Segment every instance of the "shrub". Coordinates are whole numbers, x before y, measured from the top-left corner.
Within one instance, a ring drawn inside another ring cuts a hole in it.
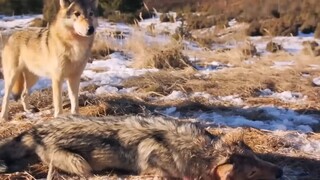
[[[262,36],[262,33],[260,31],[261,25],[258,21],[254,21],[252,22],[251,22],[248,29],[246,30],[246,34],[249,36]]]
[[[262,23],[261,24],[260,32],[264,35],[281,36],[289,36],[293,35],[294,36],[298,35],[298,25],[294,24],[290,24],[286,23],[282,18],[280,19],[273,19],[267,20]]]
[[[266,48],[267,51],[273,53],[277,52],[283,49],[284,48],[280,45],[274,42],[271,41],[267,43]]]
[[[306,18],[306,19],[300,28],[300,31],[303,33],[310,34],[308,33],[313,33],[315,31],[317,24],[318,20],[316,15],[308,15]]]
[[[256,49],[255,45],[250,42],[247,42],[241,49],[244,56],[247,57],[252,57],[256,55],[258,55],[257,49]]]
[[[162,15],[161,13],[160,20],[162,22],[174,22],[175,20],[174,16],[168,13],[163,13]]]
[[[190,15],[186,17],[186,23],[188,28],[192,30],[192,29],[196,29],[209,28],[215,25],[216,25],[216,21],[215,21],[214,17],[208,17],[205,15]]]
[[[315,41],[304,41],[302,44],[304,48],[302,50],[303,53],[307,55],[318,56],[320,55],[320,53],[319,44]]]

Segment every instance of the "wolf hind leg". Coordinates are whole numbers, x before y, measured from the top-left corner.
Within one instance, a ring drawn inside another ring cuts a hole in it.
[[[23,73],[24,83],[23,90],[21,94],[21,102],[23,106],[25,112],[32,113],[36,112],[39,110],[31,105],[30,104],[28,100],[29,90],[38,80],[38,76],[32,73],[27,70],[24,70]]]
[[[17,69],[12,69],[6,70],[8,69],[3,69],[4,79],[4,94],[2,102],[2,107],[0,116],[2,120],[6,121],[7,120],[8,120],[9,102],[10,94],[12,90],[12,88],[19,72],[19,70]]]

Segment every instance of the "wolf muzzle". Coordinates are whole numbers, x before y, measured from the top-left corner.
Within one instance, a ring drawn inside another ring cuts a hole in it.
[[[89,26],[89,27],[86,34],[88,36],[92,35],[94,33],[95,29],[93,26]]]

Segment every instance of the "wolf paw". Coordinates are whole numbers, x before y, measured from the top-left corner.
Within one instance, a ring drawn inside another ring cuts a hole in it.
[[[36,113],[40,111],[38,108],[34,107],[29,107],[31,108],[25,109],[26,114],[27,113]]]
[[[2,160],[0,160],[0,173],[3,173],[7,172],[8,168],[4,161]]]

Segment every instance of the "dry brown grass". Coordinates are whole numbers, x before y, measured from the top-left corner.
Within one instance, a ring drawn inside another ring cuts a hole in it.
[[[215,27],[202,29],[198,30],[194,30],[190,31],[194,40],[201,46],[210,48],[211,47],[213,43],[222,44],[224,44],[232,42],[241,42],[245,41],[249,38],[246,33],[246,29],[248,28],[248,24],[244,23],[240,23],[235,27],[231,27],[227,28],[226,26],[219,27],[219,26]]]
[[[246,50],[250,50],[245,47],[241,48],[231,48],[233,49],[227,48],[214,50],[198,51],[185,51],[184,53],[191,57],[192,57],[199,61],[196,63],[198,63],[205,66],[213,62],[218,62],[226,65],[228,64],[236,66],[242,66],[244,63],[244,61],[253,56],[249,54],[246,54]]]
[[[187,57],[182,54],[183,46],[181,43],[172,39],[170,42],[162,42],[164,43],[156,42],[148,42],[143,36],[143,34],[137,33],[131,37],[128,41],[126,45],[126,49],[131,51],[134,55],[134,60],[132,66],[134,68],[147,68],[170,69],[183,69],[192,66]]]
[[[303,44],[303,48],[301,54],[304,55],[313,57],[320,56],[320,48],[319,44],[315,41],[304,41]]]
[[[98,33],[95,38],[92,49],[91,50],[92,58],[97,59],[105,58],[108,55],[114,52],[115,52],[117,46],[112,42],[114,41],[107,40],[103,33]]]
[[[206,92],[214,96],[227,96],[236,94],[244,98],[258,98],[259,91],[267,88],[276,92],[290,91],[295,92],[300,92],[308,96],[308,100],[319,102],[319,89],[313,86],[312,83],[311,78],[317,75],[320,75],[316,70],[308,69],[300,69],[290,68],[282,70],[275,69],[268,66],[261,66],[257,65],[251,66],[245,66],[232,68],[216,72],[207,77],[196,76],[197,71],[161,71],[153,73],[149,73],[139,77],[134,77],[129,79],[123,83],[125,87],[138,87],[137,91],[148,94],[163,95],[167,95],[174,91],[181,91],[186,93],[195,92]],[[311,76],[309,78],[302,75],[307,73]]]

